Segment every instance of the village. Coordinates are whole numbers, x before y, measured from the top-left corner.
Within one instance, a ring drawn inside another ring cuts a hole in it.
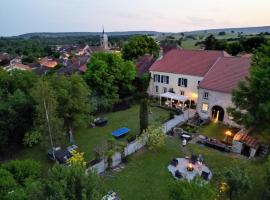
[[[146,200],[150,199],[163,200],[244,200],[270,199],[270,50],[270,26],[260,26],[237,28],[229,28],[189,29],[195,24],[199,27],[206,27],[215,21],[186,18],[181,21],[181,32],[157,31],[112,31],[112,22],[107,18],[106,24],[98,24],[99,28],[97,32],[33,31],[24,31],[20,34],[0,32],[0,199],[7,200],[49,199],[62,200]],[[137,20],[148,27],[175,27],[173,17],[166,13],[167,19],[158,14],[155,18],[149,17],[156,14],[151,12],[142,14],[148,21],[130,12],[113,15],[119,26],[130,27],[132,21],[137,28]],[[78,27],[86,21],[73,18],[69,21],[65,18],[60,17],[62,26]],[[77,6],[83,10],[91,5],[85,2],[81,5],[67,3],[62,6],[73,10]],[[102,14],[102,19],[115,8],[110,2],[111,8]],[[101,20],[97,16],[94,20],[97,24]],[[95,2],[97,8],[105,8]],[[50,2],[56,9],[58,4]],[[33,8],[40,9],[32,2]],[[42,19],[49,18],[49,13]],[[45,9],[47,3],[42,3]],[[157,10],[159,3],[155,3]],[[90,12],[96,13],[98,9]],[[149,5],[144,6],[149,10]]]

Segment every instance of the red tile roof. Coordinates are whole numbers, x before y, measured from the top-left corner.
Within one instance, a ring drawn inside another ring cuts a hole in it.
[[[46,67],[53,68],[58,64],[57,61],[54,60],[50,58],[45,57],[43,58],[39,61],[40,64]]]
[[[258,146],[258,141],[254,138],[253,137],[248,135],[244,133],[239,132],[234,136],[233,140],[236,141],[238,141],[245,144],[250,147],[253,148],[257,149],[259,145]]]
[[[26,65],[19,63],[15,63],[13,66],[13,67],[24,70],[31,71],[32,71],[32,68],[27,65]]]
[[[195,50],[173,49],[172,50],[165,54],[161,59],[156,61],[151,67],[149,70],[152,71],[163,72],[188,75],[199,76],[203,77],[220,57],[229,57],[230,55],[224,51],[211,51]]]
[[[247,58],[235,57],[224,57],[219,59],[215,65],[211,68],[199,85],[199,88],[201,88],[218,91],[222,92],[229,93],[238,86],[238,83],[246,78],[249,74],[249,69],[251,61],[251,60]]]
[[[146,55],[139,57],[136,61],[136,67],[139,75],[142,75],[149,72],[149,69],[151,66],[155,61],[155,59],[153,55]]]

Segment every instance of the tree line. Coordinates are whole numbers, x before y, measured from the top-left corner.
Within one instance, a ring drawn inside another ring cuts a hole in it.
[[[201,42],[197,42],[196,45],[198,45],[202,44],[205,46],[205,50],[223,50],[227,51],[231,55],[235,56],[242,52],[251,53],[252,53],[258,48],[263,45],[267,43],[267,38],[262,35],[257,36],[245,37],[241,36],[238,40],[238,41],[229,42],[224,39],[217,39],[213,36],[215,35],[209,35],[205,40]]]

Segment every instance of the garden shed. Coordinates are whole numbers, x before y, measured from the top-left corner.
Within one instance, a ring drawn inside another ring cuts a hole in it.
[[[247,134],[242,131],[239,131],[233,138],[232,147],[232,151],[236,153],[237,153],[250,157],[254,157],[259,147],[259,145],[256,139],[253,137]]]

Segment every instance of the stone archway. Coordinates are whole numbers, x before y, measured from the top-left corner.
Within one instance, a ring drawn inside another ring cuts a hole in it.
[[[222,122],[224,118],[225,111],[224,110],[221,106],[215,105],[217,106],[213,106],[212,109],[212,119],[218,121]]]

